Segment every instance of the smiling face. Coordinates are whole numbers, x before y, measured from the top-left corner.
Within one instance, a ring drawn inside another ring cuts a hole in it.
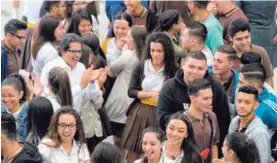
[[[141,1],[139,0],[124,0],[124,3],[127,9],[132,15],[135,14],[135,13],[137,9],[140,5]]]
[[[155,160],[160,157],[161,153],[161,148],[163,147],[163,143],[157,138],[157,134],[153,132],[148,132],[144,134],[143,139],[142,148],[145,154],[145,155],[148,159],[149,160]]]
[[[61,40],[64,34],[64,30],[62,22],[60,22],[56,29],[54,31],[54,35],[56,40],[59,41]]]
[[[68,142],[72,142],[73,139],[77,129],[76,126],[76,118],[71,114],[61,114],[58,121],[58,133],[61,139],[62,143]]]
[[[92,31],[92,25],[90,21],[86,19],[82,19],[79,23],[78,26],[78,30],[81,35],[83,35],[84,34]]]
[[[76,66],[76,65],[79,61],[81,57],[82,50],[81,43],[77,42],[73,42],[69,44],[69,49],[67,51],[63,51],[62,53],[62,57],[67,64],[71,67],[72,67],[72,68]]]
[[[233,43],[234,48],[240,51],[245,52],[249,50],[250,49],[251,41],[251,33],[248,31],[242,31],[238,32],[231,38]]]
[[[214,57],[215,57],[213,65],[213,74],[218,75],[223,75],[229,72],[229,70],[230,72],[233,65],[233,63],[228,59],[227,54],[220,52],[216,52]]]
[[[191,83],[192,81],[196,79],[203,78],[206,72],[207,68],[207,62],[204,60],[200,60],[189,57],[185,60],[185,62],[182,67],[182,68],[184,72],[184,77],[186,82],[188,82],[187,84]]]
[[[113,27],[114,33],[116,37],[117,38],[121,38],[126,36],[129,30],[129,24],[126,20],[122,19],[118,19],[114,21],[114,25]]]
[[[175,119],[171,119],[168,124],[166,129],[166,133],[168,141],[168,143],[178,146],[180,146],[184,140],[185,139],[188,137],[187,125],[181,120]]]
[[[4,85],[3,87],[2,85],[1,92],[2,104],[6,106],[8,110],[13,111],[17,111],[19,109],[20,105],[20,100],[23,96],[23,92],[18,92],[16,88],[14,87],[16,86],[10,85]]]

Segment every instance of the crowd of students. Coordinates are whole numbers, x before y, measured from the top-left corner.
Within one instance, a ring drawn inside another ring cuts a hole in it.
[[[230,0],[220,1],[142,1],[138,0],[106,1],[106,14],[110,21],[107,36],[101,44],[99,40],[99,28],[104,28],[97,18],[99,11],[98,1],[62,1],[45,1],[36,7],[40,8],[40,17],[35,22],[27,16],[27,20],[11,19],[4,27],[5,38],[1,42],[1,157],[3,162],[12,163],[65,163],[135,163],[268,163],[277,161],[277,94],[274,85],[277,80],[273,70],[276,66],[277,42],[277,27],[270,20],[274,20],[274,14],[277,3],[273,1],[239,1],[235,3]],[[108,136],[113,136],[113,145],[105,141]],[[253,8],[261,13],[255,16]],[[257,35],[263,35],[257,39]]]

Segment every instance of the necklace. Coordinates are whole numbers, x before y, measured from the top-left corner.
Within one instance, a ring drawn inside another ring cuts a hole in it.
[[[21,151],[21,145],[20,145],[14,150],[5,158],[3,159],[6,161],[10,160],[12,158],[14,158],[10,156],[13,156],[18,150],[19,152],[19,148]]]

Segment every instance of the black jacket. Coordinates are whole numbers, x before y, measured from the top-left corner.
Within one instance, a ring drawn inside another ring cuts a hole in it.
[[[24,144],[23,150],[13,159],[11,163],[42,163],[43,161],[43,159],[39,152],[38,148],[34,145],[30,143],[26,142]]]
[[[183,112],[184,108],[188,109],[190,105],[190,100],[187,91],[188,86],[186,84],[183,79],[184,75],[182,70],[178,70],[174,78],[168,80],[163,86],[159,96],[157,110],[157,117],[158,123],[162,129],[165,129],[165,126],[170,116],[175,113],[180,111]],[[213,103],[212,101],[213,108],[213,112],[216,114],[219,126],[220,134],[220,146],[228,132],[228,128],[230,123],[230,117],[229,106],[225,91],[223,86],[216,80],[207,72],[204,77],[206,79],[210,81],[212,86],[213,96]]]

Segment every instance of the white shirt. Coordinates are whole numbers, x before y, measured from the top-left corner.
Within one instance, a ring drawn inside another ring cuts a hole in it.
[[[210,49],[206,46],[205,47],[205,48],[200,51],[205,54],[207,61],[207,66],[212,66],[213,62],[214,62],[214,58],[213,54]]]
[[[47,97],[49,95],[49,91],[47,87],[48,82],[47,75],[50,71],[51,69],[55,67],[59,67],[63,68],[67,71],[70,81],[71,89],[74,103],[74,107],[78,113],[79,112],[80,112],[79,108],[80,109],[82,101],[87,97],[91,98],[95,98],[96,94],[99,91],[94,91],[97,87],[95,83],[93,84],[88,84],[86,88],[82,90],[79,84],[80,84],[81,78],[82,73],[86,70],[84,65],[82,63],[78,62],[74,68],[71,68],[60,56],[55,59],[47,63],[44,67],[41,74],[41,82],[44,86],[44,91],[43,95]]]
[[[6,108],[7,113],[12,114],[16,120],[17,120],[20,113],[23,107],[23,105],[22,105],[19,110],[13,113],[9,112],[8,108],[7,110]]]
[[[162,147],[162,151],[164,156],[165,157],[175,162],[176,163],[181,163],[182,160],[184,156],[184,151],[182,151],[181,155],[180,155],[173,160],[174,159],[169,158],[167,154],[166,153],[166,148],[167,140],[164,144],[163,149]]]
[[[162,67],[158,72],[155,71],[151,61],[151,59],[147,59],[146,61],[145,59],[144,69],[144,73],[145,77],[142,82],[142,90],[151,91],[160,91],[164,82],[164,64]]]
[[[45,140],[45,138],[38,146],[39,151],[42,156],[44,159],[44,163],[83,163],[90,160],[89,152],[86,144],[83,144],[80,149],[79,146],[79,145],[74,139],[73,141],[73,145],[71,150],[70,155],[68,155],[62,145],[61,146],[56,148],[43,144]],[[47,139],[47,141],[53,144],[53,142],[51,139]]]

